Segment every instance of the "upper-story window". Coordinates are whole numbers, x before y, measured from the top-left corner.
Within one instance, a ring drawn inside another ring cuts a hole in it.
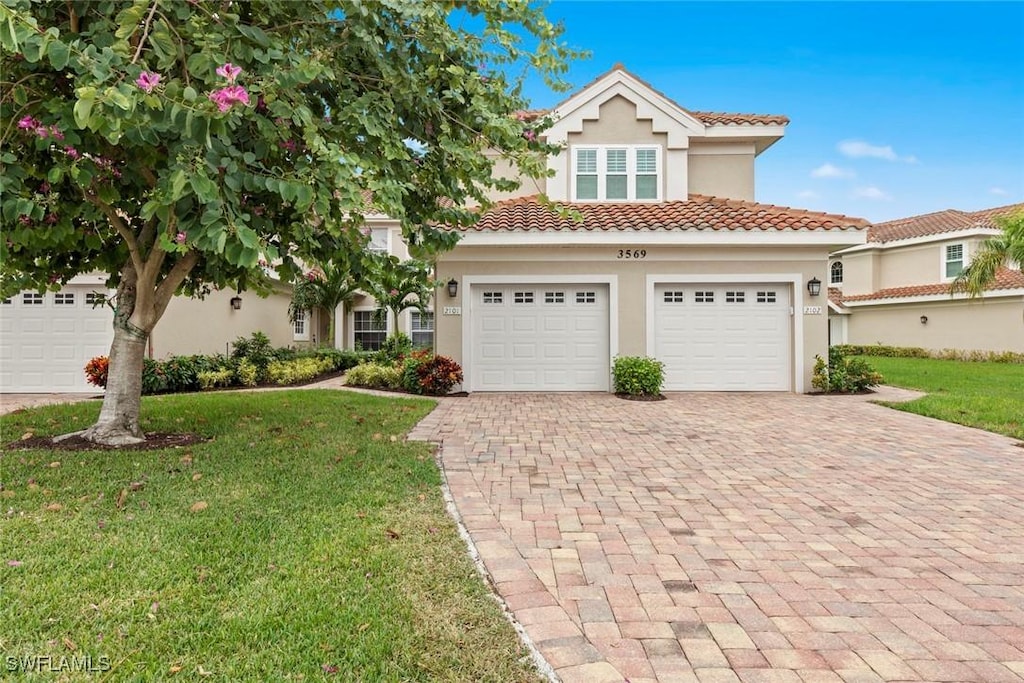
[[[372,228],[370,234],[370,242],[368,247],[369,251],[377,253],[389,253],[389,236],[390,230],[387,228]]]
[[[660,199],[661,175],[661,149],[656,146],[623,145],[619,146],[598,146],[574,147],[573,159],[574,169],[574,199],[580,201],[595,200],[620,201]]]
[[[946,278],[955,278],[961,273],[965,266],[964,258],[965,254],[964,250],[964,246],[961,242],[960,244],[949,244],[944,246],[944,274]]]
[[[835,285],[841,285],[843,282],[843,261],[835,261],[830,266],[830,284]]]

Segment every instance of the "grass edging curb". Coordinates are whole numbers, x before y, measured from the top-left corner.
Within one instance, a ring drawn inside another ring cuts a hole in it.
[[[498,592],[482,559],[473,539],[458,510],[448,482],[448,477],[443,461],[443,445],[434,441],[434,459],[438,469],[441,482],[440,486],[446,509],[456,526],[459,535],[465,543],[467,552],[477,571],[489,587],[491,596],[499,605],[503,614],[515,630],[524,646],[530,654],[531,659],[539,674],[552,683],[558,683],[559,679],[553,668],[543,656],[522,624],[517,620],[505,601]]]

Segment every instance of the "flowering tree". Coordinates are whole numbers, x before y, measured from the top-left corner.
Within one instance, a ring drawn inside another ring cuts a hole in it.
[[[559,42],[560,28],[549,23],[535,6],[503,0],[440,2],[307,0],[242,3],[224,0],[53,2],[0,0],[0,44],[2,55],[0,106],[0,273],[3,295],[29,288],[56,288],[79,273],[104,272],[117,291],[108,385],[100,418],[83,436],[101,444],[129,443],[144,438],[138,425],[144,344],[174,294],[200,295],[213,287],[250,288],[261,281],[260,258],[274,264],[283,280],[302,275],[296,259],[319,264],[362,251],[361,216],[365,191],[373,193],[375,207],[400,221],[407,241],[426,251],[451,248],[455,236],[427,225],[469,223],[475,215],[461,207],[470,199],[486,204],[485,192],[515,184],[491,178],[492,163],[481,151],[498,149],[528,175],[542,175],[546,148],[514,113],[525,106],[518,82],[504,73],[537,71],[556,88],[572,52]]]

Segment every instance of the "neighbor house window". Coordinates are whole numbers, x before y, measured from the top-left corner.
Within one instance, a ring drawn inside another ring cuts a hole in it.
[[[364,310],[353,312],[353,321],[354,341],[358,348],[364,350],[379,351],[387,335],[387,322],[385,313],[381,311]]]
[[[311,316],[307,310],[300,310],[295,312],[293,324],[293,341],[308,341],[310,337],[309,329]]]
[[[389,236],[390,230],[386,228],[372,228],[370,234],[370,242],[368,248],[370,252],[379,253],[389,253]]]
[[[946,278],[955,278],[964,270],[964,244],[951,244],[944,247],[944,272]]]
[[[433,344],[434,330],[434,314],[430,311],[422,312],[413,310],[411,314],[410,330],[410,334],[414,347],[432,348]]]
[[[843,262],[839,261],[831,263],[830,270],[830,284],[838,285],[843,283]]]
[[[619,146],[575,147],[573,152],[575,200],[603,200],[612,201],[655,200],[659,198],[661,167],[661,148],[654,146],[623,145]]]

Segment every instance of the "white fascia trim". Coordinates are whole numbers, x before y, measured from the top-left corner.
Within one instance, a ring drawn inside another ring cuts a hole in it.
[[[756,155],[756,148],[754,142],[708,143],[702,143],[689,147],[688,155],[692,156],[715,155]]]
[[[105,285],[109,276],[107,274],[99,273],[89,273],[87,274],[80,274],[73,277],[67,282],[66,281],[65,286],[76,286],[80,285],[99,286]]]
[[[609,388],[613,386],[611,379],[611,364],[618,352],[619,343],[618,276],[613,274],[596,274],[550,275],[538,274],[534,275],[466,275],[462,277],[463,296],[462,327],[462,365],[464,377],[463,385],[470,391],[474,390],[472,370],[472,341],[473,304],[475,300],[472,294],[472,287],[483,285],[529,284],[607,284],[609,292],[609,360],[608,364],[609,378]],[[437,328],[437,320],[435,316],[435,336]]]
[[[645,306],[646,328],[646,354],[653,357],[655,349],[654,310],[655,301],[654,290],[657,284],[739,283],[791,284],[792,288],[791,316],[793,320],[793,355],[791,359],[791,376],[793,380],[794,393],[804,394],[803,367],[804,343],[803,318],[803,276],[799,273],[762,273],[754,274],[743,274],[708,275],[690,274],[650,274],[646,275]]]
[[[972,300],[970,296],[965,293],[959,292],[952,295],[948,293],[879,299],[875,299],[859,301],[845,301],[844,306],[850,308],[899,304],[936,303]],[[1015,289],[993,290],[984,292],[977,298],[984,299],[1024,297],[1024,287]]]
[[[839,315],[850,315],[850,312],[843,307],[834,303],[830,299],[828,302],[828,307],[830,311]]]
[[[850,253],[874,250],[881,250],[947,241],[952,242],[957,242],[974,237],[988,237],[997,236],[1003,234],[1000,230],[988,228],[973,228],[968,229],[918,237],[884,242],[866,242],[862,245],[846,248],[834,253],[833,256],[839,256]]]
[[[701,246],[725,245],[730,246],[812,246],[862,244],[866,239],[866,232],[862,229],[806,230],[754,230],[750,231],[728,230],[602,231],[581,229],[577,231],[469,231],[464,233],[459,246],[547,246],[566,245],[589,246],[624,245],[636,246],[641,245]]]

